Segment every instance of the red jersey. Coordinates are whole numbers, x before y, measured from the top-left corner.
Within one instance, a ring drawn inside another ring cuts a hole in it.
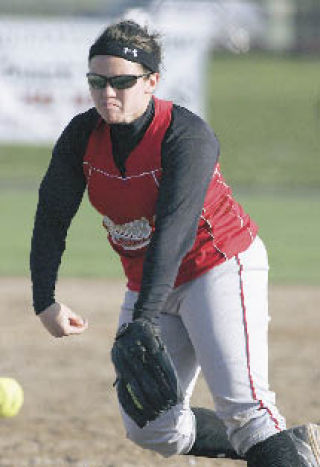
[[[142,139],[130,154],[126,162],[126,176],[122,177],[114,162],[109,126],[101,118],[90,136],[83,164],[86,178],[90,202],[103,216],[103,225],[107,229],[109,242],[113,248],[120,256],[128,282],[128,288],[135,291],[140,289],[145,254],[155,228],[156,205],[162,172],[161,161],[161,145],[171,121],[172,102],[155,99],[155,114]],[[231,189],[225,182],[221,174],[219,164],[217,164],[207,191],[199,222],[195,241],[191,249],[182,260],[175,282],[175,287],[191,280],[242,251],[246,250],[256,236],[257,226],[244,211],[242,207],[233,199]]]

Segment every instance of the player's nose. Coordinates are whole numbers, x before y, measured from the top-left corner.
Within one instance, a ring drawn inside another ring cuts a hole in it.
[[[116,94],[116,89],[111,86],[110,83],[107,83],[105,87],[103,92],[105,97],[114,97]]]

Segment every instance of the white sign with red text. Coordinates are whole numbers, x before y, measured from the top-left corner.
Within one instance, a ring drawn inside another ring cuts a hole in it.
[[[85,75],[88,67],[87,59],[90,46],[98,35],[110,22],[110,18],[76,18],[0,17],[0,142],[16,142],[44,144],[54,142],[72,117],[92,106]],[[181,12],[177,28],[176,12],[167,10],[159,13],[156,21],[150,17],[153,24],[163,35],[165,52],[163,76],[157,96],[172,100],[203,116],[206,92],[204,83],[206,59],[209,37],[204,14],[196,20],[194,13]],[[198,29],[191,26],[194,21],[201,25]]]

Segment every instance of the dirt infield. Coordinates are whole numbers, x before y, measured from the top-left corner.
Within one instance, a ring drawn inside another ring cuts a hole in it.
[[[155,454],[140,449],[127,440],[118,413],[115,392],[112,386],[114,376],[109,357],[117,320],[118,311],[124,287],[120,282],[81,280],[61,280],[58,289],[58,297],[89,320],[89,329],[84,335],[60,339],[51,338],[32,311],[30,285],[26,279],[0,279],[1,314],[0,347],[0,376],[13,376],[22,383],[25,393],[25,404],[19,415],[14,418],[0,420],[0,467],[46,466],[109,467],[204,466],[237,467],[245,464],[240,462],[202,459],[185,456],[171,458],[166,460]],[[272,387],[278,394],[278,405],[287,418],[289,425],[310,421],[320,422],[320,369],[319,365],[320,345],[319,339],[320,323],[319,319],[320,287],[272,287],[270,289],[270,309],[272,318],[270,330],[270,376]],[[212,406],[211,399],[204,381],[200,378],[193,399],[193,405]]]

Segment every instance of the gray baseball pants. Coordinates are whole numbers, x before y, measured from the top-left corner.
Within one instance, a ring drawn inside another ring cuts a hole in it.
[[[235,450],[242,455],[253,445],[286,428],[284,419],[279,413],[275,405],[275,394],[269,390],[268,377],[268,257],[263,243],[258,236],[247,250],[197,278],[173,290],[168,299],[160,318],[162,336],[175,364],[185,396],[184,401],[141,429],[133,421],[120,407],[128,438],[144,448],[154,450],[165,457],[187,453],[191,448],[195,439],[195,419],[189,405],[191,396],[198,376],[201,369],[213,398],[214,406],[217,414],[225,424],[228,437]],[[138,295],[136,292],[126,291],[118,325],[132,320],[133,307]]]

